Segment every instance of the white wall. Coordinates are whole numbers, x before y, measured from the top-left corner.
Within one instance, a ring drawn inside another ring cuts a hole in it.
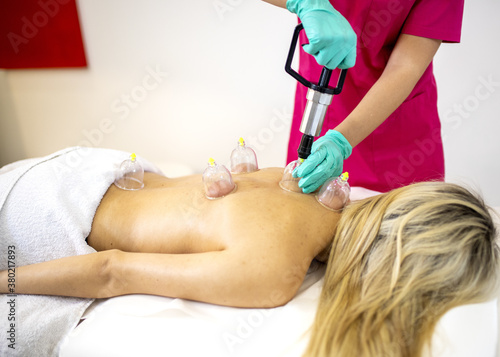
[[[13,161],[25,158],[24,144],[21,138],[21,134],[16,114],[14,108],[11,91],[7,81],[8,72],[4,70],[0,70],[0,165]]]
[[[283,71],[290,36],[297,21],[292,14],[259,1],[232,1],[96,0],[81,0],[79,8],[90,69],[70,70],[33,70],[8,72],[8,80],[22,133],[22,139],[28,156],[38,155],[87,141],[94,145],[134,151],[154,161],[181,161],[201,172],[209,157],[225,162],[241,135],[258,148],[261,166],[284,165],[289,122],[291,118],[295,81]],[[225,13],[214,6],[226,3]]]
[[[283,69],[296,18],[290,13],[257,0],[203,0],[181,1],[149,0],[79,0],[79,8],[89,65],[88,69],[66,70],[19,70],[6,72],[4,80],[7,91],[0,91],[2,103],[9,102],[13,110],[0,110],[1,121],[10,125],[9,133],[0,125],[3,147],[7,138],[17,137],[21,153],[27,156],[43,155],[66,146],[88,143],[92,145],[134,151],[154,161],[175,161],[185,163],[198,172],[204,168],[209,156],[227,164],[230,152],[241,135],[256,148],[261,166],[280,166],[285,164],[285,154],[293,103],[295,82]],[[495,185],[500,176],[500,166],[497,156],[500,152],[499,128],[500,72],[497,68],[500,50],[494,37],[500,32],[500,24],[496,19],[500,4],[493,0],[477,0],[466,3],[462,45],[443,45],[436,59],[436,73],[440,90],[440,110],[442,115],[448,177],[452,180],[469,183],[482,190],[490,204],[500,206],[500,192]],[[19,157],[2,155],[0,159],[4,163]]]
[[[482,192],[490,205],[500,207],[500,68],[500,43],[497,38],[500,33],[500,23],[497,18],[500,13],[500,2],[495,0],[477,0],[473,1],[465,1],[465,10],[461,43],[457,45],[442,45],[435,60],[435,71],[439,89],[439,106],[443,127],[447,180],[466,184]]]

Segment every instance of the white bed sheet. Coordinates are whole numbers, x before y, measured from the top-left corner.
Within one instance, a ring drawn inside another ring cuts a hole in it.
[[[299,357],[304,350],[308,336],[307,331],[313,320],[322,282],[323,268],[308,275],[298,295],[286,306],[270,309],[242,309],[218,306],[191,301],[144,295],[131,295],[95,302],[84,316],[84,321],[66,338],[61,347],[60,357],[74,357],[199,356],[273,356]],[[497,343],[497,300],[485,303],[463,306],[452,310],[443,317],[435,332],[432,356],[447,357],[494,357]]]
[[[313,321],[324,275],[324,266],[317,264],[311,268],[296,297],[285,306],[271,309],[245,309],[226,307],[179,299],[144,295],[131,295],[95,301],[82,317],[83,321],[68,335],[62,344],[59,356],[64,357],[193,356],[245,356],[299,357],[304,350],[308,340],[308,330]],[[448,312],[439,322],[434,335],[431,355],[437,357],[496,357],[498,333],[498,316],[497,299],[488,302],[458,307]],[[352,199],[356,199],[373,195],[373,191],[353,187]]]
[[[226,307],[185,300],[143,295],[132,295],[114,298],[94,303],[84,316],[84,320],[63,343],[60,353],[60,357],[141,356],[299,356],[307,341],[304,334],[312,322],[324,272],[324,266],[307,275],[304,283],[293,301],[282,307],[267,309],[247,309]]]

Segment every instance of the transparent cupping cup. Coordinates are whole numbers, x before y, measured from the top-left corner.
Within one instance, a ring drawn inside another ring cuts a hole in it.
[[[298,185],[300,178],[293,177],[292,173],[297,167],[301,165],[302,161],[300,160],[296,160],[291,162],[285,167],[282,178],[279,184],[282,189],[290,192],[294,192],[301,193],[302,189]]]
[[[255,151],[251,148],[246,146],[245,141],[240,137],[237,147],[232,151],[230,158],[231,164],[231,173],[235,174],[244,173],[248,173],[253,172],[258,170],[257,157]]]
[[[144,186],[143,179],[144,181],[144,169],[138,161],[135,154],[133,152],[129,159],[122,162],[118,170],[114,184],[121,189],[125,190],[129,190],[133,191],[142,189]]]
[[[236,186],[229,171],[224,165],[220,165],[216,163],[213,159],[210,159],[207,168],[203,171],[202,179],[204,184],[205,194],[207,198],[211,199],[215,199],[223,197],[234,191],[236,188]]]
[[[348,173],[346,172],[336,178],[333,178],[325,182],[318,193],[317,192],[316,198],[320,204],[329,209],[337,211],[338,210],[342,210],[349,201],[350,193],[351,189],[349,183],[347,182],[348,178]]]

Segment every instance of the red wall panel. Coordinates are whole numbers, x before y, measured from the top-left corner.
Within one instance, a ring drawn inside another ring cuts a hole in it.
[[[75,0],[0,0],[0,68],[43,68],[66,67],[86,67],[87,65],[77,9]]]

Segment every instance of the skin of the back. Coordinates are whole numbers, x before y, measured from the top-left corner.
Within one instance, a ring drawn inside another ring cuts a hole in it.
[[[138,191],[123,191],[113,185],[109,188],[97,210],[88,240],[89,244],[97,250],[117,249],[130,252],[146,252],[178,254],[226,250],[236,246],[247,246],[288,243],[299,245],[301,251],[308,251],[311,258],[325,248],[333,236],[339,213],[324,209],[316,200],[315,196],[283,191],[278,184],[284,169],[278,168],[269,168],[246,174],[232,175],[237,186],[235,191],[224,197],[212,200],[205,197],[202,180],[199,175],[171,179],[154,173],[145,173],[145,188]]]
[[[101,298],[138,293],[183,298],[223,305],[246,307],[269,307],[282,305],[292,299],[302,283],[311,262],[315,257],[325,259],[341,213],[328,210],[318,203],[314,195],[285,191],[278,186],[283,173],[283,168],[268,168],[253,172],[232,175],[237,189],[223,198],[208,199],[205,195],[201,174],[173,179],[152,173],[145,173],[143,190],[127,191],[111,185],[102,199],[94,217],[87,243],[96,249],[97,253],[68,257],[17,268],[20,283],[15,287],[18,293]],[[0,281],[6,279],[5,271],[0,273]]]

